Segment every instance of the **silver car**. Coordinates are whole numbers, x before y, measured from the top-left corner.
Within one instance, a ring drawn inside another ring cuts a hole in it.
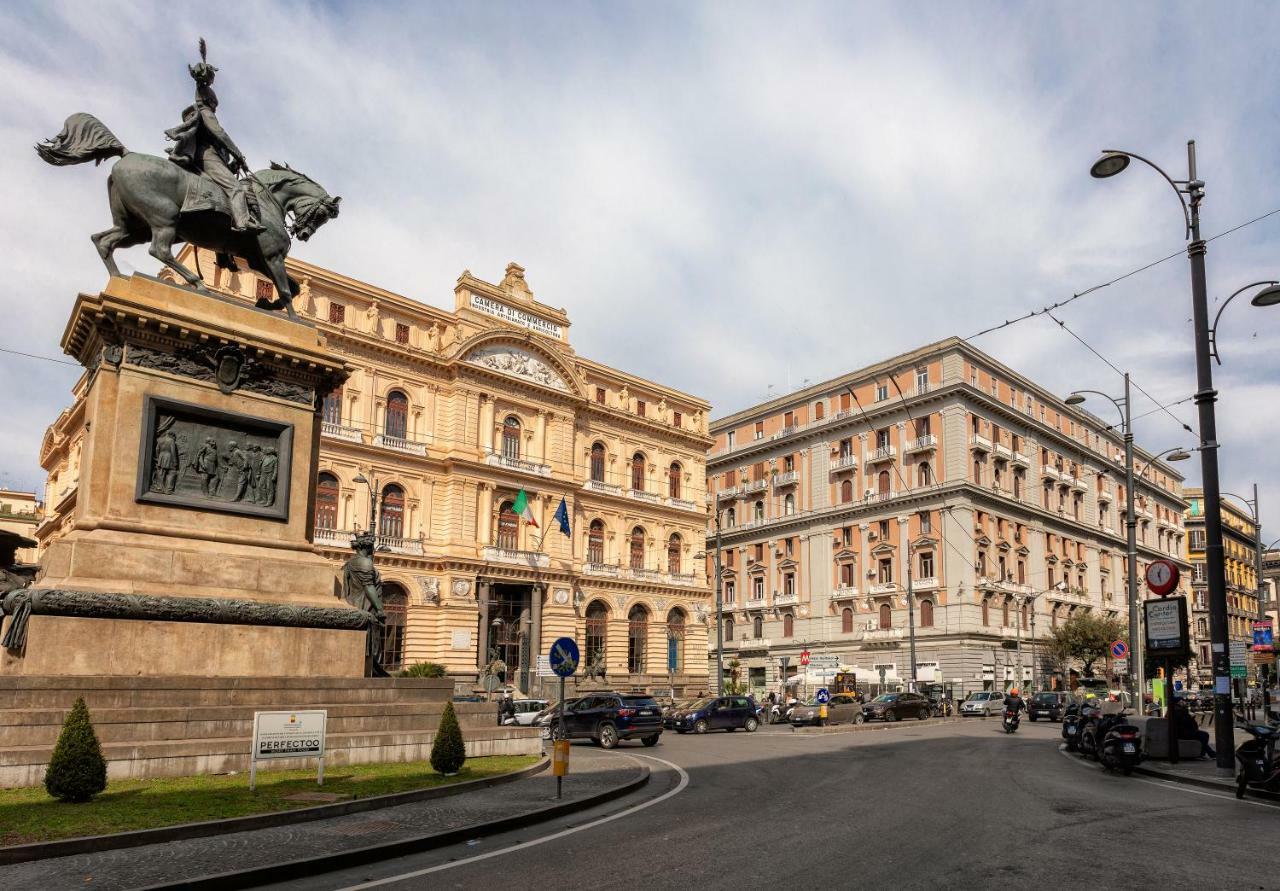
[[[979,716],[986,717],[1001,712],[1003,708],[1004,694],[996,691],[973,692],[960,706],[960,715],[965,716]]]
[[[832,695],[827,705],[827,718],[821,718],[821,705],[815,699],[794,709],[790,719],[793,728],[803,725],[822,726],[826,724],[851,723],[860,724],[864,722],[861,699],[855,694],[840,693]]]

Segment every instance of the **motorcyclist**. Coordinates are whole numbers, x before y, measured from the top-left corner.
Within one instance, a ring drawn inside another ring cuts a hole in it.
[[[1013,711],[1016,717],[1020,717],[1021,712],[1028,709],[1024,701],[1020,696],[1018,688],[1012,688],[1006,695],[1004,701],[1004,708],[1005,712]]]

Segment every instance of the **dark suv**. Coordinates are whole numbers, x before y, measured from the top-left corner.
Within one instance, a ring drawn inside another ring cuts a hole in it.
[[[607,749],[613,749],[621,740],[640,739],[646,747],[658,743],[662,730],[662,718],[660,705],[648,694],[623,694],[607,692],[588,694],[569,702],[565,711],[565,732],[569,739],[590,739]],[[553,735],[559,736],[559,715],[553,710],[549,710],[549,729]]]
[[[669,719],[669,725],[679,733],[692,732],[699,734],[712,730],[725,730],[730,732],[740,728],[753,733],[759,726],[756,703],[751,696],[736,695],[704,698],[673,712]]]
[[[1028,704],[1028,715],[1030,720],[1034,722],[1041,718],[1056,722],[1061,721],[1071,700],[1070,694],[1063,692],[1040,692],[1033,695]]]

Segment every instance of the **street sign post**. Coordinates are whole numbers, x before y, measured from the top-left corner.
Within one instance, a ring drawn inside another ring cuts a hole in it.
[[[1242,641],[1230,641],[1229,645],[1230,655],[1230,675],[1232,679],[1246,679],[1248,660],[1246,644]]]
[[[1128,645],[1122,640],[1116,640],[1111,645],[1110,650],[1114,659],[1119,660],[1123,660],[1127,658],[1129,651]]]
[[[549,659],[550,668],[559,678],[559,738],[553,741],[553,774],[556,778],[556,800],[562,799],[562,778],[568,773],[569,757],[569,741],[566,734],[565,717],[565,679],[575,673],[580,659],[579,649],[575,641],[568,637],[560,637],[552,644]]]
[[[830,699],[830,695],[829,690],[825,687],[820,687],[815,694],[815,698],[819,705],[819,723],[825,724],[828,714],[828,710],[827,705]]]
[[[803,667],[808,666],[810,662],[810,653],[808,649],[803,649],[800,655],[800,665]]]

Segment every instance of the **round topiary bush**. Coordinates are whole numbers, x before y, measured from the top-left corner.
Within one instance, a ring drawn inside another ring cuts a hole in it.
[[[430,758],[431,766],[438,772],[445,775],[455,774],[460,770],[466,759],[464,739],[454,710],[452,702],[446,702],[434,740]]]
[[[69,802],[85,802],[105,789],[107,768],[100,745],[92,726],[85,701],[82,697],[77,699],[65,720],[46,772],[44,783],[46,790],[52,797]]]

